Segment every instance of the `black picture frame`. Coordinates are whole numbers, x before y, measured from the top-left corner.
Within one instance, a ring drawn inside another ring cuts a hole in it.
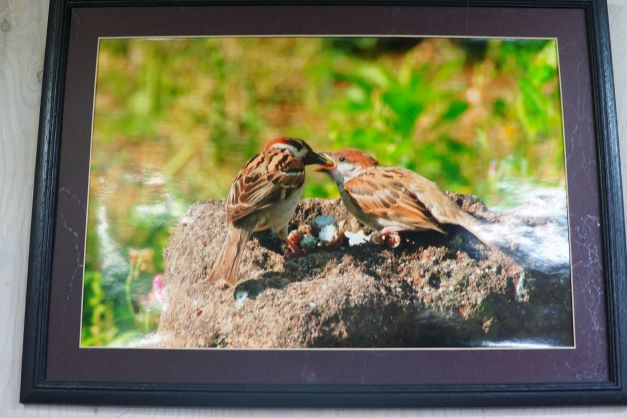
[[[50,5],[37,154],[31,233],[20,401],[26,403],[132,404],[141,405],[218,406],[344,407],[489,406],[622,404],[627,402],[627,362],[627,259],[617,124],[613,81],[607,6],[605,0],[507,0],[383,1],[371,0],[349,1],[268,1],[118,0],[52,0]],[[115,382],[49,379],[46,373],[47,354],[49,346],[49,325],[53,256],[55,249],[55,219],[59,184],[61,136],[64,105],[71,17],[76,10],[82,8],[142,7],[153,6],[177,7],[245,5],[283,6],[296,4],[312,6],[339,5],[356,7],[367,6],[510,7],[518,8],[581,9],[585,12],[592,88],[593,110],[597,153],[602,233],[602,263],[605,276],[609,369],[607,382],[475,384],[248,384],[160,383],[140,380]]]

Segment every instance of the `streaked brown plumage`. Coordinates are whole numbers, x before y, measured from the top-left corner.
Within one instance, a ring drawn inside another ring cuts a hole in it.
[[[462,210],[441,191],[436,184],[412,171],[398,167],[381,166],[375,159],[362,151],[353,149],[347,149],[333,153],[325,154],[332,162],[318,170],[329,173],[337,184],[344,204],[347,208],[360,222],[377,230],[384,236],[404,231],[419,231],[432,230],[443,233],[442,224],[457,224],[468,230],[480,239],[478,235],[478,221]]]
[[[226,240],[207,279],[213,283],[223,280],[230,286],[237,284],[240,260],[246,243],[254,232],[270,229],[274,230],[282,240],[287,240],[288,224],[302,194],[305,177],[305,166],[309,164],[322,164],[327,161],[315,152],[301,139],[281,137],[267,144],[263,152],[252,157],[239,172],[232,185],[225,206],[228,228]]]

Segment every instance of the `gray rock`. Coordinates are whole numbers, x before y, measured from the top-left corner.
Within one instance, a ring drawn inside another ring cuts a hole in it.
[[[279,240],[270,233],[257,234],[247,245],[240,269],[241,280],[235,289],[220,289],[209,284],[205,278],[224,240],[226,232],[223,201],[205,201],[194,204],[173,232],[164,252],[166,269],[164,281],[169,302],[161,317],[155,347],[301,348],[315,347],[457,347],[535,345],[573,345],[570,283],[569,276],[551,275],[524,269],[509,256],[495,248],[486,247],[460,227],[449,227],[446,235],[434,233],[418,233],[406,234],[400,247],[392,250],[367,243],[350,247],[347,242],[334,247],[320,247],[296,258],[284,259]],[[337,200],[305,199],[300,204],[292,220],[294,226],[310,222],[318,215],[329,215],[344,223],[344,230],[357,231],[362,228]],[[492,213],[475,197],[450,194],[451,198],[464,209],[488,223],[503,223],[503,217]]]

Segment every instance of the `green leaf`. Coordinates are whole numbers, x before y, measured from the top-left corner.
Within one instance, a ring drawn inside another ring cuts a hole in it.
[[[366,65],[359,68],[356,73],[364,80],[368,82],[372,85],[385,89],[391,84],[392,78],[383,68],[373,65]]]
[[[469,108],[469,104],[465,101],[457,100],[453,100],[450,104],[448,108],[442,115],[442,119],[447,121],[451,121],[456,119],[460,116]]]

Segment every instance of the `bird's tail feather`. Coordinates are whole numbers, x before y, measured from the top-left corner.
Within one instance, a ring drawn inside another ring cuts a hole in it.
[[[223,246],[214,263],[213,268],[208,277],[209,283],[216,283],[222,279],[231,287],[235,285],[238,280],[240,260],[245,246],[250,237],[250,233],[246,230],[230,226]]]
[[[499,249],[499,244],[491,232],[482,222],[475,218],[471,215],[465,212],[461,211],[458,217],[457,223],[463,227],[484,244],[489,247]]]
[[[468,214],[465,214],[472,218],[471,220],[464,219],[464,221],[458,223],[462,226],[485,245],[488,247],[501,252],[511,258],[525,268],[529,267],[528,263],[520,253],[516,251],[516,247],[515,243],[517,236],[506,226],[496,223],[485,223],[478,220]]]

